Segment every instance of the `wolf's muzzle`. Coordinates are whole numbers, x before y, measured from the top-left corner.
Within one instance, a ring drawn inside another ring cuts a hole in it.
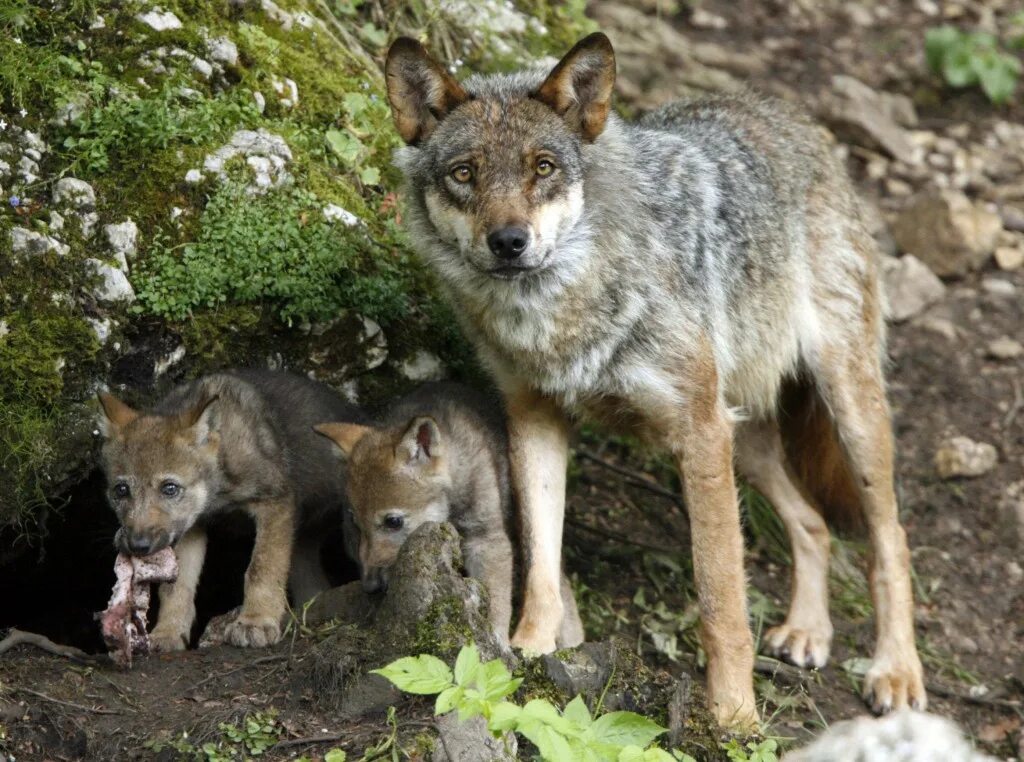
[[[523,228],[518,226],[509,226],[492,230],[487,237],[487,244],[493,254],[500,259],[511,260],[518,258],[528,247],[530,240],[530,232]]]

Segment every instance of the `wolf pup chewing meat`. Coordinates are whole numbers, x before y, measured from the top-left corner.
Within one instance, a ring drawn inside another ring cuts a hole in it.
[[[908,546],[898,519],[893,479],[893,439],[882,369],[884,330],[874,245],[850,181],[819,128],[787,104],[746,93],[672,103],[630,124],[610,110],[616,63],[609,39],[598,32],[579,42],[552,70],[455,79],[412,38],[397,39],[388,52],[385,75],[395,124],[406,145],[395,154],[406,179],[411,234],[418,251],[436,269],[464,328],[505,395],[509,419],[512,482],[522,516],[528,566],[523,612],[511,643],[537,653],[553,650],[561,617],[560,576],[569,416],[582,413],[647,436],[673,453],[687,497],[711,710],[723,724],[749,725],[758,721],[752,684],[753,648],[746,607],[743,549],[733,465],[773,503],[786,525],[794,556],[792,601],[786,620],[763,638],[768,650],[802,667],[825,664],[833,637],[827,602],[828,531],[823,517],[848,508],[863,516],[872,543],[871,584],[877,620],[875,657],[864,681],[864,694],[876,712],[927,702],[914,637]]]
[[[327,423],[314,428],[337,443],[348,464],[346,487],[354,519],[360,531],[359,556],[364,588],[371,592],[387,587],[388,570],[408,536],[425,522],[450,521],[460,533],[467,574],[481,581],[488,591],[490,620],[499,641],[507,644],[512,610],[515,553],[510,538],[512,511],[506,424],[498,402],[463,385],[446,382],[423,385],[388,409],[380,426],[365,426],[349,423]],[[555,639],[559,647],[573,647],[583,641],[583,633],[571,587],[563,574],[558,582],[562,616]]]
[[[177,387],[150,411],[138,412],[108,393],[100,393],[105,438],[101,460],[108,484],[108,498],[122,525],[114,539],[121,552],[143,556],[174,545],[180,566],[177,581],[161,586],[159,620],[150,636],[154,648],[165,651],[186,649],[195,617],[194,599],[208,543],[203,523],[210,517],[230,509],[242,509],[255,519],[256,543],[245,575],[243,609],[224,633],[233,645],[259,647],[278,642],[286,609],[286,582],[299,605],[329,586],[319,555],[324,529],[337,524],[344,511],[344,479],[331,445],[312,431],[312,425],[326,419],[365,421],[361,412],[326,386],[290,373],[255,370],[214,374]]]

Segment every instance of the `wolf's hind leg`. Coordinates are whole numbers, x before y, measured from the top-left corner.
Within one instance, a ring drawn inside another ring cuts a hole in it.
[[[239,616],[225,629],[225,639],[231,644],[244,647],[263,647],[278,642],[282,634],[282,623],[287,610],[286,588],[294,540],[294,503],[290,497],[282,500],[263,502],[250,506],[249,511],[254,516],[256,525],[256,538],[250,562],[245,577],[243,606]]]
[[[563,615],[560,630],[555,642],[559,649],[576,647],[583,643],[585,638],[584,628],[579,613],[572,586],[568,577],[563,574],[561,580],[561,595],[563,606]]]
[[[788,465],[777,424],[773,421],[753,421],[744,423],[736,428],[735,453],[738,469],[748,482],[770,501],[785,525],[793,556],[791,601],[785,623],[765,631],[761,650],[798,666],[811,668],[824,666],[828,658],[834,629],[829,618],[827,577],[830,546],[829,531],[823,518],[814,508],[798,486],[797,478]]]
[[[187,649],[196,613],[195,604],[195,595],[205,558],[207,539],[206,531],[194,526],[182,536],[175,547],[178,566],[178,576],[175,582],[162,584],[159,589],[160,609],[158,622],[150,634],[151,645],[154,650],[167,652]]]
[[[874,341],[865,341],[861,348],[838,342],[822,353],[815,374],[819,392],[832,411],[840,441],[858,492],[868,530],[871,552],[869,576],[876,617],[876,649],[863,688],[865,698],[875,712],[880,713],[909,706],[924,710],[926,701],[921,663],[915,645],[909,551],[905,532],[899,522],[894,484],[894,443],[879,354]]]

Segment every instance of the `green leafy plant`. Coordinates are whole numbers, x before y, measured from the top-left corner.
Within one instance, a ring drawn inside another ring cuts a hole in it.
[[[930,68],[942,77],[949,86],[956,88],[963,88],[979,85],[991,102],[998,104],[1005,103],[1013,96],[1022,67],[1020,59],[1015,55],[1006,51],[1000,41],[995,35],[980,31],[966,32],[948,25],[928,30],[925,39],[926,56]]]
[[[374,672],[381,675],[405,692],[420,695],[437,695],[434,714],[443,715],[455,710],[460,721],[483,716],[493,736],[500,737],[506,730],[518,733],[537,747],[543,759],[555,762],[571,759],[587,762],[660,762],[683,758],[656,748],[647,748],[665,729],[639,714],[622,711],[593,716],[581,697],[577,696],[561,711],[546,699],[534,699],[521,706],[508,700],[522,682],[522,678],[514,678],[499,658],[482,664],[475,644],[461,648],[453,670],[438,658],[427,654],[402,658]]]
[[[179,758],[193,760],[197,762],[224,762],[261,756],[279,741],[284,731],[283,727],[277,719],[275,710],[264,712],[256,712],[245,716],[240,726],[229,723],[220,723],[218,727],[223,735],[221,740],[207,742],[197,746],[192,743],[187,733],[183,733],[178,737],[167,740],[155,740],[144,743],[144,747],[158,753],[168,748],[178,753]]]
[[[749,741],[745,746],[737,739],[731,739],[728,743],[722,744],[721,748],[725,751],[730,762],[777,762],[778,758],[777,754],[778,744],[775,739],[765,739],[761,741]]]

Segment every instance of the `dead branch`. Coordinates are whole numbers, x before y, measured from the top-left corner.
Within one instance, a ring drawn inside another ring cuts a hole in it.
[[[683,504],[682,496],[653,482],[644,474],[620,465],[612,463],[589,451],[578,447],[575,452],[582,457],[630,479],[637,486],[674,501],[682,508]]]
[[[118,715],[122,713],[120,711],[108,709],[91,707],[55,698],[31,689],[18,686],[15,686],[11,689],[16,692],[28,694],[48,702],[74,709],[91,713],[105,715]]]
[[[6,636],[0,643],[0,655],[19,645],[31,645],[49,653],[85,663],[97,661],[96,657],[90,655],[74,647],[57,644],[43,635],[22,631],[12,627]]]

